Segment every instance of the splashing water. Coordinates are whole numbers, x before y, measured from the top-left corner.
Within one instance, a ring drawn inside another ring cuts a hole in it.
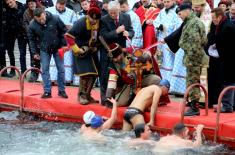
[[[77,123],[60,123],[40,121],[19,121],[18,117],[19,113],[17,112],[2,112],[0,115],[0,155],[59,155],[125,155],[149,155],[153,154],[151,146],[146,146],[139,148],[132,149],[126,146],[127,142],[135,135],[131,132],[125,132],[113,130],[109,130],[102,133],[107,137],[107,143],[103,143],[93,142],[89,141],[83,137],[79,134],[79,130],[81,125]],[[189,154],[193,154],[197,155],[208,154],[234,153],[227,149],[222,145],[207,143],[203,147],[195,149],[189,149],[177,150],[172,154],[176,155]]]

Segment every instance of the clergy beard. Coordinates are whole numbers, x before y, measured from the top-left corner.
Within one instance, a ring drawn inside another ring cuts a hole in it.
[[[200,12],[195,12],[196,16],[200,18],[201,14]]]
[[[167,13],[176,6],[175,5],[174,3],[171,7],[165,9],[166,13]]]
[[[157,4],[157,8],[162,9],[164,8],[164,4],[163,3],[161,4]]]

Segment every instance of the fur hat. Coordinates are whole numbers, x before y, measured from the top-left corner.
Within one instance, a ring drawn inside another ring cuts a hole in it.
[[[110,52],[109,50],[110,54],[111,53],[113,58],[115,58],[119,56],[121,53],[122,55],[122,49],[119,44],[115,43],[110,44],[108,45],[109,47]]]
[[[101,11],[97,3],[98,3],[97,0],[91,0],[90,3],[90,8],[87,13],[92,19],[100,19],[101,17]]]
[[[190,4],[186,3],[181,4],[178,8],[177,6],[176,12],[177,14],[181,11],[188,9],[192,10],[190,9],[192,8]]]
[[[227,1],[223,0],[218,3],[218,7],[222,4],[226,5],[227,8],[229,4],[228,5]]]
[[[192,0],[192,5],[199,5],[206,4],[206,0]]]

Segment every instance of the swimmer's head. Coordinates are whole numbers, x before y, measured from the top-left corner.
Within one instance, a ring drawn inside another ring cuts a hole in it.
[[[83,121],[85,122],[86,126],[90,126],[91,122],[91,120],[95,115],[96,114],[92,111],[87,111],[83,116]]]
[[[90,126],[91,124],[91,128],[96,129],[102,126],[104,122],[102,117],[97,115],[96,115],[91,119]]]
[[[187,127],[183,124],[181,123],[179,123],[175,125],[173,129],[173,132],[174,134],[179,136],[183,138],[187,138],[188,136],[188,131],[189,131]]]
[[[135,131],[136,138],[140,138],[146,140],[148,140],[150,137],[151,131],[149,127],[150,126],[148,126],[143,123],[139,124],[137,124],[134,128],[134,133]]]
[[[170,82],[169,81],[165,79],[161,79],[158,85],[161,86],[162,91],[162,95],[167,95],[170,88]]]

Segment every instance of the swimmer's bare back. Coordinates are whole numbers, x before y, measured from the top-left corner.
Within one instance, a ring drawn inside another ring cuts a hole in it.
[[[146,87],[141,89],[137,94],[133,101],[132,102],[129,107],[133,107],[137,108],[142,111],[144,111],[149,107],[151,106],[153,99],[153,97],[155,93],[159,94],[159,96],[161,95],[162,91],[159,86],[153,85]]]

